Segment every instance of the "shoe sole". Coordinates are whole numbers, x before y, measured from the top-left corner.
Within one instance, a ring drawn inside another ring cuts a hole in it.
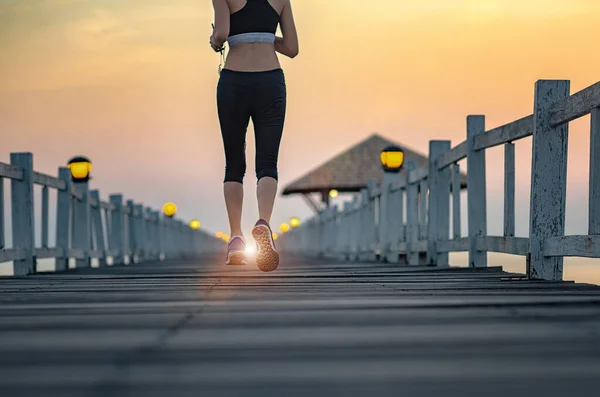
[[[233,251],[228,253],[227,262],[226,260],[226,265],[237,266],[247,265],[247,264],[245,256],[245,252],[241,251]]]
[[[252,234],[257,244],[258,248],[256,256],[256,262],[259,269],[264,272],[271,272],[278,268],[279,264],[279,255],[272,242],[271,232],[268,227],[261,225],[254,227]]]

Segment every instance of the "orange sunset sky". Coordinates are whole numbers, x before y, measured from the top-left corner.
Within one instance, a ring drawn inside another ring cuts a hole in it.
[[[215,105],[218,57],[207,45],[213,16],[211,0],[1,0],[0,9],[0,161],[9,162],[9,152],[33,151],[36,170],[52,174],[74,154],[85,154],[94,161],[93,186],[105,197],[116,191],[158,209],[166,199],[178,202],[182,218],[198,217],[210,231],[226,228],[226,215],[221,192],[224,158]],[[430,139],[451,139],[454,145],[464,140],[466,114],[486,114],[489,129],[532,113],[534,82],[539,79],[570,79],[573,93],[600,80],[600,52],[594,47],[600,34],[600,0],[292,0],[300,41],[300,55],[292,61],[281,57],[288,84],[288,112],[280,156],[280,178],[282,186],[351,145],[376,132],[426,154]],[[572,123],[569,153],[567,232],[586,233],[589,164],[589,118]],[[503,175],[502,148],[488,151],[489,233],[501,234]],[[517,235],[526,235],[529,198],[530,138],[517,143]],[[252,128],[248,136],[248,165],[244,222],[247,229],[256,220]],[[277,224],[295,215],[306,218],[311,212],[300,198],[286,198],[277,202],[273,222]]]

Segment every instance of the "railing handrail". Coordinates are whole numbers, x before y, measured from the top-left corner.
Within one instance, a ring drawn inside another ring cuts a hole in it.
[[[569,94],[569,81],[541,80],[536,83],[533,114],[486,131],[484,116],[467,116],[467,139],[451,148],[449,141],[430,141],[428,169],[415,169],[415,163],[407,162],[406,178],[402,178],[397,174],[386,174],[382,185],[371,184],[339,212],[336,205],[284,236],[282,245],[287,249],[349,259],[370,259],[377,255],[393,262],[398,261],[398,253],[404,253],[408,265],[422,264],[424,254],[428,265],[447,266],[448,252],[469,251],[469,267],[487,267],[487,251],[527,256],[527,275],[534,279],[562,280],[562,258],[566,256],[600,257],[600,81],[574,94]],[[591,113],[589,217],[588,236],[564,236],[568,123]],[[502,236],[487,236],[486,169],[485,150],[500,145],[505,147],[504,228]],[[515,142],[533,135],[530,217],[530,234],[528,238],[515,237]],[[468,237],[462,237],[460,218],[460,161],[467,159]],[[326,241],[331,238],[326,234],[323,242],[313,236],[322,236],[325,227],[337,242]],[[314,244],[319,248],[307,247],[307,242]],[[452,229],[448,222],[452,212]],[[406,201],[406,221],[403,215]],[[379,216],[374,217],[376,206]]]
[[[125,203],[121,194],[112,194],[108,201],[101,200],[99,190],[88,190],[88,183],[72,184],[69,168],[59,167],[59,176],[55,177],[33,170],[33,155],[29,153],[11,153],[11,164],[0,162],[0,262],[14,262],[13,272],[16,277],[36,272],[36,259],[55,258],[57,270],[67,270],[69,259],[75,259],[77,267],[90,267],[92,258],[97,259],[100,266],[106,266],[108,257],[116,264],[169,259],[215,251],[223,242],[202,230],[193,230],[180,220],[166,217],[160,212],[129,200]],[[4,210],[4,178],[11,181],[13,248],[5,249]],[[41,247],[35,247],[34,226],[33,189],[34,185],[42,186]],[[56,247],[48,248],[49,232],[49,188],[56,189],[58,193],[56,203]]]

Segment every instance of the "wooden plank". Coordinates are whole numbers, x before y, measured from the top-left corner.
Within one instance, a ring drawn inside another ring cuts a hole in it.
[[[99,199],[94,199],[96,198],[89,197],[88,200],[89,200],[89,204],[92,209],[96,209],[100,207],[100,203],[101,203]]]
[[[428,182],[426,178],[420,182],[419,191],[419,197],[420,201],[419,206],[419,220],[420,240],[427,240],[428,230],[428,223],[427,219],[428,207],[428,201],[429,193]]]
[[[449,190],[450,184],[450,172],[449,168],[438,170],[435,165],[438,158],[450,149],[450,141],[430,141],[429,152],[429,181],[430,187],[429,205],[428,212],[429,210],[428,256],[427,263],[441,267],[448,267],[448,254],[438,252],[436,245],[438,241],[448,240],[450,233],[450,227],[449,223],[450,213],[450,194]]]
[[[67,253],[70,247],[70,230],[72,210],[71,184],[71,174],[69,168],[65,167],[59,167],[59,177],[65,184],[65,190],[58,190],[57,197],[56,233],[56,246],[64,254],[56,258],[55,265],[56,271],[63,271],[68,269],[68,263],[69,259]]]
[[[439,158],[437,162],[437,168],[442,169],[447,167],[467,157],[467,143],[468,142],[464,141],[450,150],[450,151],[446,153]]]
[[[523,118],[499,127],[495,128],[477,136],[474,140],[474,150],[481,150],[512,142],[532,135],[533,131],[533,115],[528,116]]]
[[[109,211],[114,209],[114,207],[110,202],[106,202],[102,201],[100,203],[100,208],[104,210],[109,210]]]
[[[594,108],[591,113],[591,125],[590,148],[590,166],[589,199],[589,224],[588,233],[592,235],[600,235],[600,108]]]
[[[406,180],[405,178],[401,178],[393,183],[392,182],[391,188],[391,192],[395,192],[404,189],[406,186]]]
[[[36,259],[60,258],[64,256],[64,250],[61,248],[37,248],[36,251]]]
[[[20,249],[8,249],[0,250],[0,263],[6,262],[17,261],[21,261],[26,259],[26,252],[24,249],[18,248]]]
[[[58,178],[38,172],[33,172],[33,183],[39,185],[60,190],[65,190],[65,185],[64,181],[63,181]]]
[[[113,194],[109,196],[109,201],[114,208],[111,212],[110,233],[108,246],[112,253],[113,260],[113,264],[124,264],[124,256],[126,251],[125,238],[125,222],[123,210],[123,194]]]
[[[19,181],[23,179],[23,170],[18,166],[11,164],[0,163],[0,177],[11,179],[19,180]]]
[[[566,196],[568,124],[564,124],[559,127],[552,127],[550,120],[554,103],[569,96],[570,81],[558,80],[542,80],[537,82],[535,87],[534,128],[532,147],[532,167],[530,209],[530,256],[528,266],[528,274],[531,279],[562,280],[563,270],[563,258],[549,258],[543,255],[543,245],[545,240],[550,237],[559,237],[564,235]]]
[[[515,233],[515,146],[512,142],[505,145],[505,158],[504,189],[504,237],[514,237]]]
[[[73,187],[82,197],[81,201],[73,201],[73,227],[71,236],[72,246],[74,248],[83,250],[84,258],[78,257],[76,259],[76,268],[84,268],[92,266],[88,257],[87,254],[91,249],[91,209],[89,201],[89,186],[88,182],[81,182],[76,184],[74,182]]]
[[[406,198],[406,209],[407,223],[406,227],[407,255],[407,261],[409,265],[414,266],[419,265],[419,252],[416,246],[416,244],[419,240],[418,197],[418,191],[419,185],[416,183],[410,183],[408,175],[414,170],[416,170],[417,165],[416,161],[412,160],[405,163],[407,179]]]
[[[577,257],[600,258],[600,236],[594,235],[596,236],[571,236],[549,237],[543,242],[543,254],[547,257]]]
[[[502,253],[517,255],[527,255],[529,251],[529,238],[489,236],[477,238],[477,244],[476,246],[478,250],[483,251]]]
[[[423,168],[416,168],[408,174],[408,182],[411,183],[417,183],[427,178],[429,173],[427,169]]]
[[[36,271],[34,256],[35,256],[35,239],[34,232],[35,228],[34,219],[34,205],[33,182],[32,178],[33,172],[33,155],[30,153],[11,153],[10,157],[12,166],[22,169],[22,180],[11,179],[11,188],[12,224],[13,248],[25,251],[25,258],[13,261],[13,274],[16,276],[21,276],[33,273]]]
[[[96,207],[91,209],[91,219],[94,241],[93,248],[100,253],[100,256],[96,256],[99,260],[99,267],[105,267],[107,264],[106,259],[103,255],[106,249],[104,229],[102,219],[102,209],[97,205]],[[91,190],[90,193],[90,198],[96,202],[96,203],[100,203],[100,195],[98,190]]]
[[[469,241],[468,236],[464,238],[456,238],[452,240],[445,240],[438,242],[438,252],[465,252],[469,251]]]
[[[455,239],[461,237],[461,196],[460,198],[461,190],[461,181],[460,168],[459,164],[454,164],[452,167],[452,188],[453,222],[453,236]]]
[[[49,207],[49,190],[47,186],[42,187],[42,212],[41,217],[42,215],[41,224],[41,244],[42,248],[48,248],[48,237]]]
[[[5,246],[5,219],[4,190],[4,178],[0,176],[0,250],[4,248]]]
[[[549,127],[554,128],[586,115],[590,113],[595,108],[600,107],[600,81],[570,96],[568,92],[565,98],[557,98],[554,103],[549,104]]]
[[[467,140],[469,148],[467,158],[467,165],[468,171],[467,175],[468,205],[468,234],[470,243],[469,256],[469,267],[487,267],[487,252],[476,250],[476,242],[478,238],[483,237],[487,234],[486,168],[486,158],[485,149],[479,150],[475,150],[475,138],[480,135],[484,135],[485,131],[485,117],[481,115],[472,115],[467,117]]]

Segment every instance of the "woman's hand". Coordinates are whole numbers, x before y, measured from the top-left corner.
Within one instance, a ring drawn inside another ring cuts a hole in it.
[[[216,52],[220,52],[224,49],[222,44],[217,43],[214,36],[214,32],[210,37],[209,41],[212,49]]]

